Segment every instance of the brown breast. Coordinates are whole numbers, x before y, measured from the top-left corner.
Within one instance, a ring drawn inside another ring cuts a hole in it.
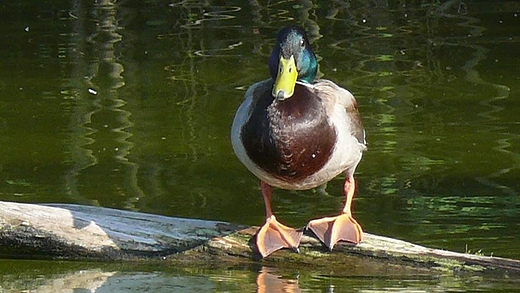
[[[334,127],[329,123],[320,98],[306,87],[297,83],[294,94],[291,98],[281,101],[275,100],[271,95],[270,88],[260,93],[256,91],[255,95],[260,95],[248,122],[244,125],[241,135],[245,149],[251,160],[261,168],[273,176],[290,183],[295,183],[312,175],[321,169],[331,157],[336,141],[336,133]]]

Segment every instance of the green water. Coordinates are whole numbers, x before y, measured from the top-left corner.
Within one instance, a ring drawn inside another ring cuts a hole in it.
[[[397,238],[433,247],[520,259],[520,54],[520,3],[502,1],[446,2],[428,1],[408,3],[404,1],[302,1],[185,1],[75,1],[14,1],[0,5],[0,57],[0,201],[79,203],[154,213],[258,225],[265,219],[258,181],[234,157],[229,139],[231,121],[248,85],[268,77],[266,62],[277,31],[289,22],[305,26],[320,60],[320,74],[349,89],[357,97],[367,134],[368,148],[356,174],[358,190],[354,203],[354,214],[366,232]],[[98,264],[0,260],[1,289],[7,292],[71,289],[65,279],[83,269],[99,282],[98,293],[125,278],[151,279],[154,292],[177,290],[184,292],[239,292],[260,290],[259,279],[271,278],[296,292],[325,292],[409,290],[428,291],[513,289],[518,282],[464,276],[416,276],[392,273],[390,269],[374,272],[354,271],[345,263],[345,272],[321,272],[306,268],[292,269],[255,266],[239,268],[193,269],[110,266]],[[275,190],[273,209],[280,220],[292,226],[304,226],[310,218],[337,213],[342,207],[341,177],[329,183],[326,196],[314,191],[298,192]],[[145,283],[127,284],[127,291],[141,292]]]

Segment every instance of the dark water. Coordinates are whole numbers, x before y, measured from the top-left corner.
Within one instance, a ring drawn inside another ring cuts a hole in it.
[[[320,73],[349,89],[357,97],[370,145],[357,171],[358,192],[354,202],[354,214],[366,231],[439,248],[520,259],[520,53],[520,2],[474,1],[423,2],[387,1],[283,1],[186,1],[23,1],[0,4],[0,45],[0,200],[24,202],[61,202],[105,206],[175,216],[202,218],[257,225],[265,220],[258,182],[234,157],[229,139],[231,121],[248,85],[268,77],[266,62],[278,28],[292,22],[305,26],[320,60]],[[397,276],[390,274],[361,272],[354,277],[345,273],[258,267],[194,270],[104,267],[88,264],[84,272],[100,275],[99,293],[119,278],[152,278],[155,292],[171,290],[230,292],[261,291],[258,279],[266,276],[297,290],[315,292],[411,290],[430,291],[504,289],[519,284],[475,278]],[[278,218],[292,226],[304,226],[310,218],[337,213],[342,207],[341,178],[328,183],[328,196],[315,191],[299,192],[276,190],[273,205]],[[61,263],[51,272],[46,262],[17,262],[0,260],[1,287],[12,293],[37,288],[70,289],[62,279],[84,265]],[[138,284],[126,286],[129,291],[142,291]]]

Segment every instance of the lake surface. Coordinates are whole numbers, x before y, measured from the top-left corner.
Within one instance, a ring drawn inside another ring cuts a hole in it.
[[[365,231],[437,248],[520,259],[520,2],[514,1],[428,1],[408,3],[404,1],[195,1],[178,1],[16,1],[0,4],[1,41],[0,86],[0,201],[86,204],[175,216],[217,220],[258,226],[264,222],[264,209],[258,181],[234,156],[230,141],[230,125],[248,85],[268,77],[267,62],[278,29],[293,22],[306,28],[320,61],[320,75],[349,89],[357,98],[367,135],[368,149],[356,172],[358,187],[352,210]],[[78,288],[99,292],[145,292],[145,286],[154,292],[277,292],[334,292],[503,290],[519,287],[519,281],[479,277],[431,276],[354,271],[345,263],[345,272],[323,272],[305,268],[253,267],[190,269],[38,261],[0,260],[0,292],[72,290]],[[274,190],[273,211],[282,222],[295,227],[304,226],[311,218],[336,214],[343,206],[342,177],[328,183],[327,196],[315,190],[301,192]],[[99,281],[97,286],[71,284],[66,278],[81,271]],[[132,283],[123,280],[154,280]]]

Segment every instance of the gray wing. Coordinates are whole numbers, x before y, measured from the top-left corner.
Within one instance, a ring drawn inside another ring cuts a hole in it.
[[[347,114],[348,123],[350,127],[351,133],[358,141],[361,145],[366,146],[365,133],[362,122],[361,116],[358,110],[358,105],[356,100],[352,94],[347,90],[337,85],[332,81],[323,79],[318,79],[313,85],[315,89],[319,92],[319,96],[322,97],[325,104],[330,111],[338,104],[344,107]]]

